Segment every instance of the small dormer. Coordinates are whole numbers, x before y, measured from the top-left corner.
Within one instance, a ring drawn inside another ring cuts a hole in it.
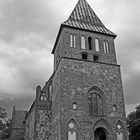
[[[79,0],[76,6],[68,19],[68,20],[61,24],[61,26],[52,52],[54,55],[54,70],[55,70],[59,63],[62,57],[66,58],[64,57],[75,59],[79,59],[85,61],[99,62],[113,64],[117,64],[116,60],[115,49],[114,40],[116,36],[114,33],[107,29],[86,1],[87,0]]]

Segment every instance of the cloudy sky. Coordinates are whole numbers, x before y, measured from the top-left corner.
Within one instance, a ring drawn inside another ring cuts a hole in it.
[[[53,47],[60,24],[67,19],[78,1],[79,0],[0,0],[0,105],[6,107],[10,116],[12,105],[16,105],[18,109],[28,109],[32,103],[34,99],[35,95],[35,89],[38,84],[44,87],[44,84],[49,78],[52,73],[53,69],[53,55],[51,55],[51,51]],[[139,9],[140,1],[138,0],[114,0],[87,0],[95,12],[105,25],[112,31],[118,35],[115,41],[118,61],[118,64],[121,64],[122,75],[125,97],[126,106],[127,114],[134,109],[135,105],[140,104],[140,25],[140,7]]]

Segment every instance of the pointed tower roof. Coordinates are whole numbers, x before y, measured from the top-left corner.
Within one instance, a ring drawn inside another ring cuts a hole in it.
[[[79,0],[77,4],[71,14],[67,21],[63,22],[60,27],[56,40],[55,45],[54,43],[54,47],[52,51],[52,53],[53,55],[56,48],[57,43],[63,27],[70,27],[74,28],[81,29],[93,32],[101,33],[107,35],[113,36],[115,39],[116,35],[117,34],[115,34],[106,28],[99,18],[97,16],[90,6],[86,1],[87,0]]]
[[[114,33],[107,29],[97,16],[90,6],[86,1],[87,0],[79,0],[73,11],[68,19],[68,20],[61,24],[64,25],[65,25],[77,28],[93,31],[105,34],[116,36]]]

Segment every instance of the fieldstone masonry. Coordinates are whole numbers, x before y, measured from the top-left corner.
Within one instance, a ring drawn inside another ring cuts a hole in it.
[[[114,40],[116,35],[106,28],[85,0],[79,0],[68,20],[62,23],[52,52],[54,55],[54,72],[43,88],[42,89],[39,85],[36,90],[36,98],[30,109],[26,114],[20,123],[24,129],[22,139],[27,140],[128,140],[125,116],[125,107],[122,83],[121,76],[120,67],[117,63],[116,57]],[[83,37],[85,42],[85,48],[81,48],[82,44],[81,37]],[[94,40],[98,40],[98,50],[96,50],[97,45]],[[12,132],[19,132],[12,128]],[[13,137],[13,133],[11,133],[11,140]],[[83,53],[87,55],[83,58]],[[93,58],[96,54],[96,59]]]

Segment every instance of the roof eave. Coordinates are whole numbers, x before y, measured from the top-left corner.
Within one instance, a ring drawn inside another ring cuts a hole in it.
[[[95,31],[87,29],[76,27],[68,25],[62,24],[64,26],[70,28],[72,28],[85,31],[91,32],[95,33],[102,34],[114,37],[115,38],[118,36],[116,34],[112,32],[112,34],[102,33],[104,32]]]

